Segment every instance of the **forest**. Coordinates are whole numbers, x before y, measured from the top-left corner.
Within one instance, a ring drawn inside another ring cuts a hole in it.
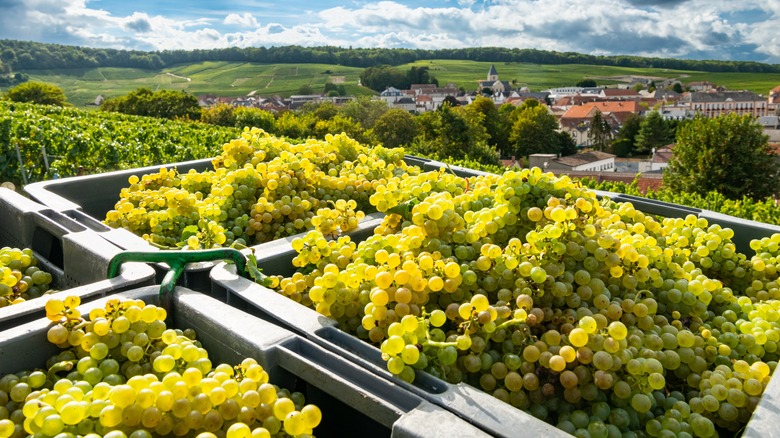
[[[313,47],[290,46],[268,47],[229,48],[202,50],[166,50],[153,52],[82,47],[13,40],[0,40],[0,73],[9,73],[21,70],[92,68],[97,67],[123,67],[147,69],[160,69],[178,64],[211,61],[271,63],[322,63],[364,68],[385,65],[399,65],[421,60],[438,59],[498,62],[516,62],[540,64],[581,64],[644,68],[648,67],[711,72],[727,72],[780,73],[780,65],[743,61],[675,59],[631,56],[600,56],[569,52],[497,47],[488,47],[430,50],[393,48],[348,48],[331,46]]]

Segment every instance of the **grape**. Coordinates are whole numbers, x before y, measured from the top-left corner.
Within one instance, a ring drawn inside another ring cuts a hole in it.
[[[108,437],[127,436],[124,430],[133,430],[130,436],[140,438],[174,433],[179,436],[204,432],[241,436],[269,436],[283,429],[297,434],[310,433],[321,421],[323,415],[315,405],[306,405],[302,393],[292,393],[268,383],[268,374],[254,359],[248,358],[235,368],[225,363],[212,367],[205,350],[195,340],[193,331],[167,330],[163,321],[167,314],[159,308],[136,301],[109,300],[104,309],[93,310],[89,315],[101,321],[98,330],[107,330],[102,337],[94,332],[95,324],[83,321],[76,309],[79,299],[69,297],[47,305],[49,312],[69,313],[54,326],[68,332],[68,327],[85,324],[89,352],[76,361],[77,349],[71,346],[48,361],[53,371],[71,371],[68,376],[52,382],[41,370],[0,377],[0,399],[9,407],[20,406],[0,422],[0,432],[11,437],[17,427],[51,436],[75,430],[86,437],[95,432]],[[404,333],[417,330],[417,320],[408,320],[400,326]],[[129,346],[121,349],[119,339],[123,336]],[[152,334],[134,329],[155,330]],[[184,354],[193,361],[182,362]],[[407,345],[419,355],[417,347]],[[117,325],[122,333],[113,332]],[[133,362],[129,355],[138,355]]]

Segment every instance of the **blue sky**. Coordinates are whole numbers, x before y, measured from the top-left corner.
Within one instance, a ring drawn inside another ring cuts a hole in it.
[[[780,0],[747,1],[743,0],[518,0],[340,1],[326,0],[302,2],[239,0],[215,1],[183,0],[0,0],[0,38],[17,39],[100,47],[151,50],[290,45],[295,44],[306,46],[400,47],[434,49],[489,46],[528,48],[606,55],[622,54],[700,59],[748,60],[780,63]]]

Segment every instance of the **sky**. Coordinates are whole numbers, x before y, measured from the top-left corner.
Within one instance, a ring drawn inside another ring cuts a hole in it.
[[[249,0],[0,0],[0,38],[97,47],[146,50],[188,49],[285,45],[438,49],[493,46],[576,52],[597,55],[631,55],[697,59],[741,60],[780,63],[780,0],[426,0],[403,1],[321,0],[317,1]]]

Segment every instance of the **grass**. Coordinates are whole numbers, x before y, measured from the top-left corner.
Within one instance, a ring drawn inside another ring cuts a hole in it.
[[[343,83],[348,94],[361,95],[374,93],[357,85],[362,68],[322,64],[268,64],[225,62],[201,62],[176,66],[157,71],[123,68],[108,68],[26,71],[32,80],[52,83],[61,87],[72,104],[82,106],[93,101],[97,95],[112,97],[126,94],[138,88],[183,90],[197,95],[210,94],[221,96],[244,96],[254,91],[256,95],[275,95],[288,96],[295,93],[306,84],[319,93],[331,76],[345,78]],[[526,86],[534,91],[563,86],[570,86],[585,78],[594,78],[599,85],[612,85],[618,83],[620,78],[631,75],[664,78],[678,78],[684,83],[695,81],[708,81],[735,90],[746,89],[763,95],[780,83],[778,74],[754,73],[713,73],[646,68],[634,68],[572,64],[558,65],[544,65],[520,63],[493,63],[502,79],[512,82],[515,87]],[[397,67],[405,71],[412,66],[427,66],[441,85],[453,83],[470,91],[475,89],[477,80],[484,80],[491,63],[456,60],[425,60]]]

